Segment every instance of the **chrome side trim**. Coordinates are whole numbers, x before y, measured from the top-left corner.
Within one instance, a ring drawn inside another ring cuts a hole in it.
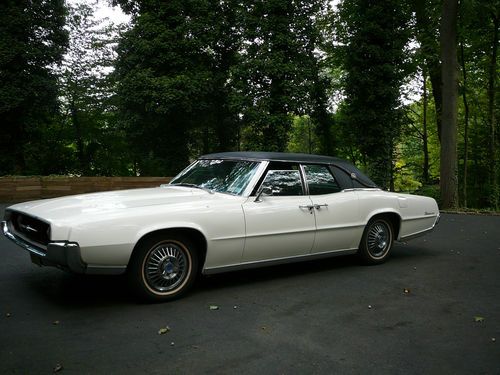
[[[203,274],[207,275],[226,272],[235,271],[254,268],[271,266],[298,262],[312,260],[327,258],[337,256],[353,254],[357,253],[358,249],[349,249],[345,250],[341,250],[331,251],[314,254],[303,255],[291,257],[260,261],[237,264],[219,267],[204,268],[202,272]]]
[[[417,232],[412,234],[401,237],[397,240],[400,242],[407,241],[424,235],[428,233],[433,231],[439,222],[440,220],[440,214],[438,214],[434,223],[433,226],[422,231]]]
[[[125,272],[127,268],[126,266],[108,266],[92,265],[88,265],[86,269],[86,274],[99,275],[117,275],[125,273]]]
[[[344,229],[363,228],[367,225],[365,224],[350,224],[348,225],[343,225],[331,226],[319,228],[316,229],[316,232],[330,230]]]
[[[250,197],[252,192],[256,187],[257,184],[267,167],[269,163],[268,161],[262,161],[257,168],[257,170],[254,175],[250,180],[247,186],[241,195],[241,196],[246,197]]]
[[[384,191],[380,188],[376,187],[367,187],[365,188],[348,188],[341,190],[341,192],[345,192],[368,191]]]
[[[285,231],[276,233],[272,232],[266,233],[259,233],[255,234],[247,235],[243,238],[249,239],[248,238],[262,237],[275,236],[280,236],[293,234],[304,233],[316,232],[316,228],[312,229],[306,229],[290,231]],[[238,238],[240,237],[235,237]]]

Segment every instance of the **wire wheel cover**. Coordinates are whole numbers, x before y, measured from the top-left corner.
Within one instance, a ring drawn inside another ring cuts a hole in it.
[[[147,282],[151,288],[161,292],[166,292],[171,291],[178,287],[185,279],[188,273],[189,267],[188,260],[184,249],[180,246],[174,243],[163,243],[153,248],[149,253],[144,264],[144,274]]]
[[[374,257],[382,257],[386,253],[390,246],[391,242],[390,234],[390,230],[385,222],[378,221],[371,225],[368,232],[367,237],[367,245],[369,253]]]

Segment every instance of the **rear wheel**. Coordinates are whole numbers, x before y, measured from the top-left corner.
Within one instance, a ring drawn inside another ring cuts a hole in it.
[[[365,229],[360,245],[358,254],[365,263],[370,264],[376,264],[383,263],[389,255],[393,244],[393,228],[391,222],[381,217],[377,218],[374,218],[369,221]]]
[[[179,297],[188,291],[194,282],[197,274],[198,266],[198,257],[194,246],[188,239],[181,236],[171,235],[163,234],[165,235],[155,235],[139,243],[132,256],[128,270],[128,275],[131,286],[135,292],[140,298],[156,302],[172,300]]]

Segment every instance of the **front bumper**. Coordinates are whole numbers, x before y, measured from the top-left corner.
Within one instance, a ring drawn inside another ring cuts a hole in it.
[[[86,273],[87,266],[82,260],[78,243],[66,241],[56,241],[48,243],[46,250],[27,241],[20,236],[15,234],[10,230],[7,221],[2,221],[1,223],[2,233],[9,239],[29,252],[33,263],[42,266],[52,266],[71,271],[75,273]]]

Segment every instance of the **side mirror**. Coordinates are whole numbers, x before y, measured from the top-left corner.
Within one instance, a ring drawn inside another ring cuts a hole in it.
[[[254,201],[258,203],[262,201],[261,197],[262,195],[269,196],[273,194],[273,192],[271,188],[269,187],[262,187],[258,192],[258,193]]]

